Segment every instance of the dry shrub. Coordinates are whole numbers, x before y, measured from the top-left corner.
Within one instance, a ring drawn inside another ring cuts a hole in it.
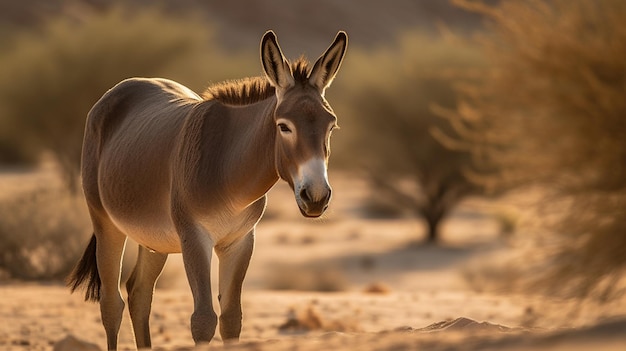
[[[79,258],[91,233],[91,226],[85,205],[81,197],[70,193],[65,188],[59,187],[42,186],[32,191],[23,193],[7,199],[3,199],[0,203],[0,270],[10,278],[23,280],[60,279],[70,271]]]
[[[81,9],[59,15],[37,29],[26,29],[14,35],[9,48],[0,53],[0,153],[0,160],[13,160],[50,150],[56,155],[70,181],[77,175],[85,118],[92,105],[109,89],[123,79],[140,76],[150,77],[159,76],[177,80],[199,91],[208,81],[224,79],[250,66],[235,57],[227,57],[212,43],[211,30],[204,21],[191,17],[180,17],[145,8],[139,11],[116,7],[103,13]]]
[[[548,282],[547,288],[549,292],[564,292],[569,295],[580,296],[586,296],[593,295],[601,301],[607,301],[624,293],[623,274],[626,267],[626,190],[611,193],[597,192],[592,191],[569,196],[571,200],[566,213],[555,225],[556,229],[561,230],[562,238],[554,253],[548,257],[555,266],[540,283]]]
[[[626,2],[619,0],[576,0],[528,1],[516,0],[504,1],[494,7],[476,1],[456,0],[457,4],[483,14],[489,21],[488,31],[477,39],[490,63],[481,83],[465,86],[462,102],[454,112],[441,113],[451,120],[464,145],[471,149],[480,169],[500,169],[496,174],[475,173],[475,180],[489,186],[504,186],[538,183],[549,191],[542,208],[559,215],[556,221],[543,217],[542,260],[526,262],[542,279],[534,285],[540,290],[563,293],[573,296],[588,296],[592,294],[604,299],[610,296],[626,263],[626,117]],[[545,269],[547,263],[554,269]]]

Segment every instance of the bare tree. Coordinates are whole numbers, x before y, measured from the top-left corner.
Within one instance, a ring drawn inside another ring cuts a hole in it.
[[[438,117],[433,111],[433,105],[451,108],[455,107],[456,95],[454,82],[461,74],[481,65],[480,57],[471,48],[450,40],[410,33],[400,38],[396,47],[383,49],[372,53],[352,53],[352,64],[357,67],[346,80],[352,86],[348,92],[350,130],[352,143],[350,164],[356,164],[363,170],[382,198],[424,219],[427,225],[427,241],[433,243],[438,240],[441,222],[462,199],[480,192],[480,187],[468,180],[464,173],[471,164],[471,154],[467,151],[446,148],[435,136],[434,130],[453,134],[447,120]]]

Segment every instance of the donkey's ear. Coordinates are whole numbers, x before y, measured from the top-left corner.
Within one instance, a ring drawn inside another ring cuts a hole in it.
[[[269,30],[264,35],[261,42],[261,59],[265,73],[272,86],[285,89],[294,85],[294,78],[289,63],[285,58],[278,44],[276,36],[273,31]]]
[[[347,34],[341,30],[337,35],[334,41],[326,51],[316,62],[309,76],[309,82],[316,87],[323,93],[326,88],[331,84],[342,62],[346,51],[348,40]]]

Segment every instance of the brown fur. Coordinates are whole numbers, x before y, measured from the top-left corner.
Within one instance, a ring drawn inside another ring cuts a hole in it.
[[[254,243],[255,228],[264,211],[267,191],[279,180],[279,175],[293,187],[295,199],[303,215],[318,218],[327,208],[331,192],[327,177],[330,132],[337,120],[322,95],[340,66],[347,40],[344,32],[339,33],[333,44],[311,70],[307,61],[301,58],[289,66],[272,31],[265,33],[261,47],[261,59],[267,78],[250,78],[222,83],[207,89],[202,98],[181,84],[161,78],[134,78],[123,81],[105,93],[88,114],[83,147],[82,164],[83,189],[93,224],[94,236],[68,282],[72,290],[85,286],[87,300],[99,301],[109,349],[116,349],[119,329],[125,304],[119,291],[121,259],[128,236],[141,245],[137,263],[127,284],[129,309],[138,348],[150,348],[149,317],[154,287],[169,253],[181,253],[194,300],[194,312],[191,317],[191,335],[197,343],[210,341],[213,337],[218,319],[212,305],[210,270],[213,250],[219,258],[220,333],[223,339],[237,339],[241,330],[241,288]],[[293,130],[284,130],[287,123]]]

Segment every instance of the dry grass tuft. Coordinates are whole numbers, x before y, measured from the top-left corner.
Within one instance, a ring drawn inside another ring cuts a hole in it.
[[[349,318],[345,319],[330,320],[326,318],[321,314],[313,303],[311,303],[302,309],[290,308],[287,314],[287,321],[279,326],[278,329],[282,332],[296,333],[316,331],[339,332],[358,332],[362,330],[357,321]]]
[[[0,201],[0,270],[7,278],[24,280],[61,279],[70,271],[82,253],[85,244],[91,233],[91,227],[86,208],[81,197],[71,193],[60,185],[56,187],[47,185],[38,187],[33,190],[18,194]]]
[[[525,265],[523,260],[519,257],[512,257],[509,255],[484,257],[477,261],[467,264],[460,272],[464,281],[472,290],[483,293],[486,292],[507,293],[516,292],[528,292],[529,283],[528,278],[531,272],[530,265]]]

